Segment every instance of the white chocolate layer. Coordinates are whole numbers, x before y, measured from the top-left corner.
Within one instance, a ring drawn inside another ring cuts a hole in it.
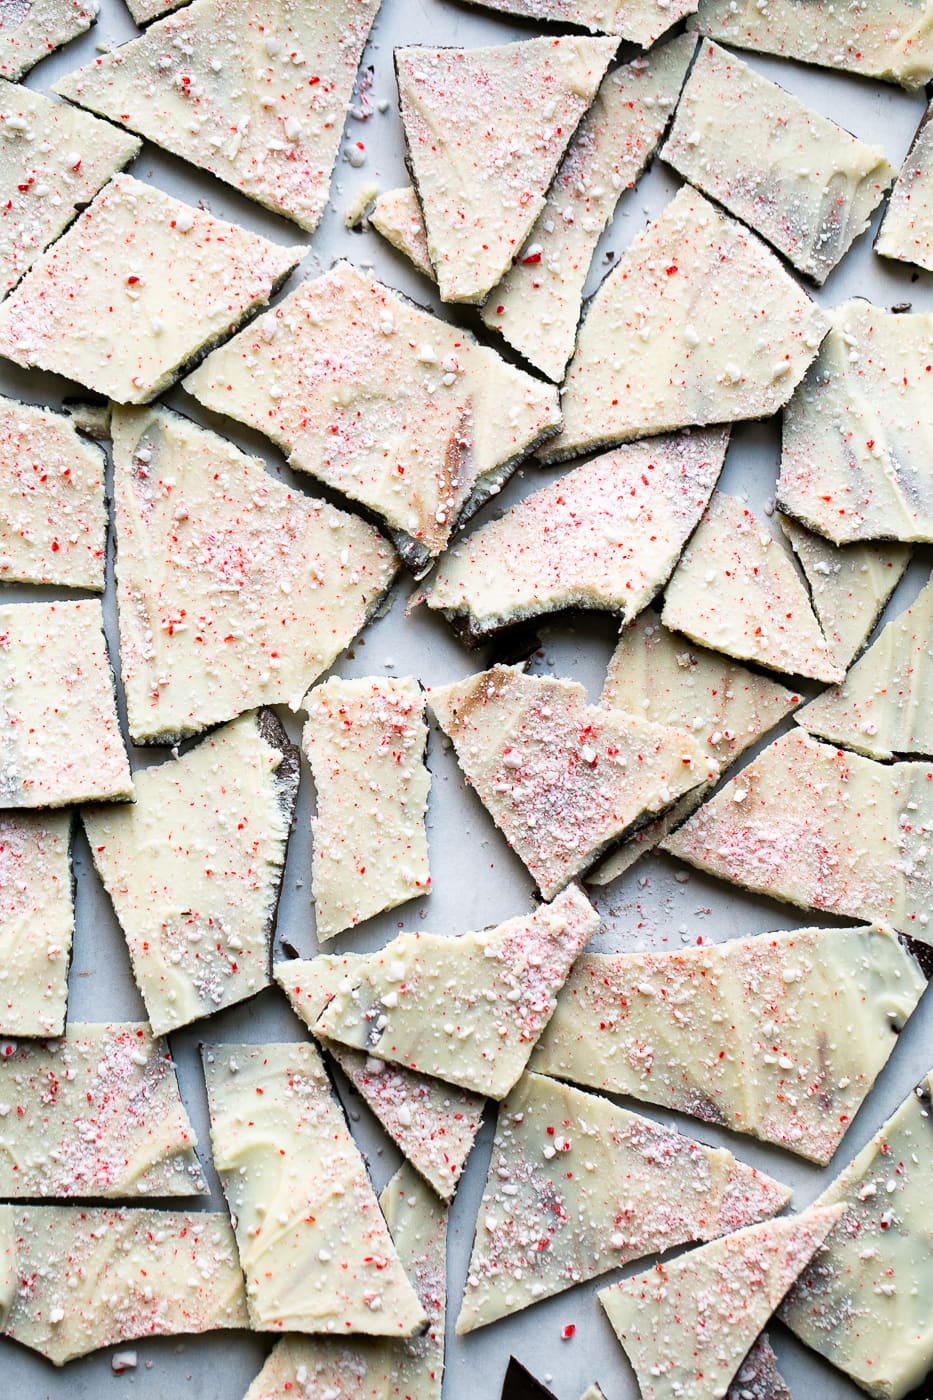
[[[395,49],[396,74],[409,163],[422,209],[430,257],[443,301],[477,303],[501,281],[525,242],[544,205],[546,193],[573,132],[592,101],[617,45],[610,39],[573,36],[543,36],[509,44],[473,49],[410,47]]]
[[[763,8],[757,0],[699,0],[698,14],[688,26],[734,47],[772,53],[802,62],[891,81],[912,90],[923,86],[933,78],[933,32],[929,0],[865,0],[857,8],[824,0],[770,0]]]
[[[88,203],[105,183],[138,154],[142,143],[101,121],[22,86],[0,81],[0,202],[4,215],[0,228],[0,295],[4,295],[16,284],[44,249],[63,233],[82,206]],[[2,47],[2,23],[0,19],[0,43]]]
[[[814,740],[798,729],[774,741],[662,845],[664,850],[709,872],[776,899],[861,920],[882,922],[924,941],[933,942],[933,929],[928,922],[933,890],[930,835],[933,830],[933,772],[929,763],[905,762],[888,766]]]
[[[527,361],[551,379],[560,382],[573,351],[582,307],[584,287],[599,239],[612,218],[622,193],[632,189],[653,155],[676,102],[696,45],[692,37],[680,36],[606,75],[574,135],[547,193],[545,203],[516,262],[489,295],[480,315],[487,326],[498,331]]]
[[[434,281],[434,272],[428,249],[426,232],[417,193],[412,186],[404,186],[383,192],[376,200],[367,220],[386,241],[409,260],[420,273]]]
[[[99,10],[99,0],[30,0],[26,5],[14,2],[0,6],[0,77],[12,80],[20,78],[46,56],[86,31],[96,20]]]
[[[316,1035],[406,1157],[442,1200],[451,1201],[480,1127],[485,1100],[477,1094],[386,1061],[321,1036],[316,1027],[322,1013],[344,982],[352,982],[357,965],[363,966],[359,955],[319,955],[312,959],[276,963],[273,976],[285,992],[294,1011]]]
[[[34,366],[66,376],[121,403],[145,403],[169,387],[195,355],[230,335],[250,312],[263,305],[304,254],[304,248],[284,248],[183,203],[127,175],[117,175],[58,241],[41,256],[0,308],[0,355],[26,367]]]
[[[663,8],[654,0],[472,0],[484,7],[509,13],[534,20],[556,21],[581,27],[591,31],[613,34],[648,48],[671,26],[695,8],[693,0],[674,0]]]
[[[761,519],[735,498],[716,492],[667,587],[662,615],[664,625],[702,645],[780,672],[830,682],[841,680],[843,672],[829,657],[827,644],[790,552]]]
[[[0,1193],[4,1198],[75,1197],[189,1196],[208,1193],[195,1150],[196,1137],[181,1100],[167,1043],[153,1037],[146,1023],[82,1024],[71,1022],[63,1040],[18,1045],[0,1060]]]
[[[233,1218],[252,1328],[257,1331],[335,1333],[341,1337],[354,1332],[397,1338],[413,1336],[425,1324],[426,1315],[397,1255],[361,1156],[351,1136],[317,1050],[310,1043],[239,1045],[224,1044],[204,1048],[214,1158]]]
[[[379,952],[355,958],[313,1027],[314,1032],[383,1059],[497,1099],[503,1099],[521,1075],[536,1042],[553,1013],[558,995],[578,954],[600,926],[599,916],[579,889],[574,886],[530,915],[516,917],[491,929],[449,937],[427,934],[401,934]]]
[[[83,588],[99,592],[104,588],[107,518],[104,485],[105,460],[102,451],[81,438],[66,416],[0,396],[0,580]]]
[[[718,767],[687,732],[587,704],[583,686],[571,681],[524,675],[519,668],[498,666],[460,682],[428,691],[428,700],[438,722],[454,744],[459,766],[508,842],[530,871],[545,899],[551,898],[592,863],[604,849],[649,815],[657,814],[689,790],[716,777]]]
[[[440,561],[423,597],[429,607],[443,611],[451,620],[464,620],[472,639],[515,622],[572,607],[613,611],[628,619],[634,617],[666,583],[707,504],[722,467],[729,430],[715,429],[625,445],[570,471],[451,548]]]
[[[29,1037],[61,1034],[65,1027],[68,987],[67,983],[75,921],[70,850],[72,814],[32,814],[0,813],[0,1035]]]
[[[832,326],[815,361],[784,413],[778,504],[781,508],[838,544],[871,539],[933,541],[933,419],[928,408],[933,385],[933,314],[891,314],[859,299],[842,305],[832,313]]]
[[[282,0],[198,0],[152,27],[144,35],[105,54],[55,83],[55,92],[130,129],[234,186],[242,193],[313,232],[323,212],[358,66],[381,0],[329,0],[325,3],[284,4]]]
[[[504,362],[497,354],[342,261],[323,276],[301,285],[290,297],[212,355],[185,381],[185,386],[202,404],[262,431],[288,455],[290,466],[309,473],[380,515],[396,533],[406,560],[424,566],[445,547],[463,509],[503,480],[509,468],[560,422],[556,390]]]
[[[335,677],[315,688],[306,699],[308,717],[301,743],[310,764],[317,797],[317,814],[312,820],[313,839],[312,878],[317,938],[320,943],[380,912],[427,893],[431,888],[425,822],[431,778],[424,759],[427,740],[423,695],[416,679],[367,678],[347,680]]]
[[[486,1186],[479,1214],[458,1333],[468,1332],[627,1262],[690,1241],[711,1239],[782,1210],[791,1193],[780,1183],[742,1164],[726,1149],[705,1147],[673,1130],[613,1105],[610,1101],[528,1073],[501,1107]]]
[[[846,676],[842,685],[817,697],[795,717],[805,730],[831,742],[840,743],[876,759],[890,759],[895,754],[933,756],[933,581],[926,586],[913,605],[887,624]]]
[[[261,704],[285,703],[297,710],[308,688],[364,625],[390,585],[397,567],[394,553],[376,530],[356,517],[290,489],[269,474],[260,460],[246,456],[223,438],[163,409],[117,410],[113,417],[117,576],[122,665],[131,736],[138,742],[175,740]]]
[[[821,284],[865,229],[896,173],[880,146],[868,146],[758,73],[734,55],[704,39],[676,110],[675,121],[660,154],[679,174],[753,228],[799,269]]]
[[[766,1140],[824,1165],[829,1161],[896,1044],[896,1040],[926,989],[927,979],[893,933],[879,928],[805,929],[671,952],[582,955],[577,961],[529,1063],[532,1070],[612,1093],[625,1094]]]
[[[636,1372],[643,1400],[714,1400],[725,1395],[747,1352],[785,1294],[841,1217],[839,1207],[813,1207],[798,1215],[753,1225],[601,1291],[598,1297]]]
[[[931,104],[921,123],[890,196],[885,214],[875,242],[875,251],[881,256],[914,264],[933,271],[933,125],[931,121],[933,108]]]
[[[6,1335],[47,1357],[56,1367],[107,1345],[151,1336],[193,1334],[221,1328],[248,1327],[242,1278],[237,1262],[234,1238],[227,1214],[70,1206],[1,1206],[0,1211],[0,1268],[29,1283],[16,1289],[2,1328]]]
[[[99,600],[0,605],[0,806],[11,808],[57,807],[88,801],[119,801],[132,798],[134,790],[117,714],[113,677],[104,638],[102,609]]]
[[[933,1322],[930,1310],[931,1251],[929,1219],[933,1076],[928,1076],[819,1198],[818,1206],[840,1205],[845,1215],[780,1308],[780,1319],[804,1342],[832,1362],[864,1390],[882,1400],[899,1400],[927,1377],[933,1362]]]
[[[127,941],[134,972],[155,1034],[162,1034],[247,998],[269,984],[269,947],[298,780],[296,751],[279,739],[268,740],[264,720],[251,713],[209,735],[182,757],[136,773],[136,803],[119,809],[84,809],[82,817],[95,866],[111,900]]]
[[[576,351],[567,373],[562,399],[563,429],[539,454],[543,460],[556,460],[613,443],[693,426],[769,416],[785,403],[816,353],[829,322],[761,241],[690,188],[684,186],[657,219],[635,238],[590,302],[578,336]]]
[[[300,1400],[324,1400],[352,1393],[354,1400],[440,1400],[444,1367],[447,1213],[409,1166],[403,1165],[388,1183],[379,1200],[400,1259],[415,1286],[430,1321],[425,1335],[398,1342],[287,1337],[278,1343],[243,1400],[281,1400],[284,1394]]]
[[[640,717],[651,715],[652,719],[690,732],[724,771],[751,745],[800,703],[801,698],[775,681],[757,674],[713,651],[685,645],[685,641],[662,626],[654,613],[646,612],[622,632],[609,666],[601,700],[603,706]],[[602,885],[610,883],[651,850],[700,804],[707,789],[698,789],[680,799],[663,816],[641,828],[587,876],[587,884]]]
[[[866,642],[887,602],[904,573],[910,560],[912,550],[906,545],[867,542],[838,546],[806,529],[790,517],[778,514],[780,526],[791,545],[806,579],[813,608],[827,642],[832,663],[846,671]]]

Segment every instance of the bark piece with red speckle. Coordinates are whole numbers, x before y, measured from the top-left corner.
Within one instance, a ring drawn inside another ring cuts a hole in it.
[[[929,916],[933,894],[933,855],[929,839],[933,828],[933,766],[919,761],[884,764],[816,741],[797,728],[774,741],[661,845],[664,850],[710,873],[781,901],[857,919],[884,923],[923,942],[933,942]]]
[[[875,250],[880,256],[913,264],[933,271],[933,120],[933,103],[925,113],[893,189],[875,243]]]
[[[65,1028],[69,971],[74,931],[74,883],[71,860],[72,813],[5,813],[0,814],[0,969],[0,1036],[31,1037],[61,1035]]]
[[[500,1100],[521,1076],[535,1043],[554,1010],[557,994],[582,948],[599,928],[599,917],[580,889],[574,886],[528,916],[519,916],[491,929],[449,937],[427,934],[401,934],[379,952],[347,960],[346,975],[312,1027],[314,1033],[408,1068]]]
[[[669,952],[581,955],[559,996],[556,1010],[529,1060],[530,1069],[610,1093],[628,1095],[767,1141],[823,1165],[829,1162],[888,1059],[928,984],[919,962],[889,929],[863,926],[851,929],[802,929]]]
[[[252,1327],[262,1332],[355,1333],[398,1339],[418,1335],[428,1318],[394,1246],[359,1151],[351,1135],[317,1049],[308,1042],[282,1044],[220,1044],[204,1047],[203,1056],[211,1119],[213,1154],[233,1219]]]
[[[0,355],[20,365],[58,373],[120,403],[145,404],[172,385],[194,359],[230,335],[257,309],[265,304],[304,255],[304,247],[285,248],[184,203],[128,175],[116,175],[53,246],[44,252],[0,307]]]
[[[463,1334],[631,1261],[691,1241],[712,1239],[779,1212],[788,1201],[791,1192],[779,1182],[741,1163],[727,1149],[708,1147],[601,1098],[536,1074],[525,1074],[501,1106],[457,1330]]]
[[[648,50],[668,28],[696,8],[694,0],[673,0],[662,7],[656,0],[471,0],[482,7],[515,15],[530,20],[554,22],[577,26],[591,31],[617,35]]]
[[[781,509],[839,545],[861,540],[933,541],[933,417],[928,410],[933,392],[933,314],[894,314],[857,299],[833,310],[830,330],[816,359],[785,409],[777,497]]]
[[[906,569],[912,552],[908,545],[877,542],[859,542],[838,546],[805,528],[792,518],[778,513],[781,528],[791,545],[806,579],[813,608],[828,644],[832,661],[846,671],[863,647]]]
[[[88,30],[96,21],[100,9],[99,0],[5,0],[0,9],[0,79],[19,80],[42,59]]]
[[[55,83],[56,93],[136,132],[311,232],[315,229],[325,208],[344,121],[362,55],[381,0],[332,0],[285,5],[279,0],[195,0],[179,12],[153,25],[143,35],[100,56]],[[133,0],[146,19],[175,6],[168,0]]]
[[[637,1374],[643,1400],[703,1400],[726,1393],[746,1354],[785,1294],[836,1225],[843,1212],[841,1206],[815,1206],[797,1215],[752,1225],[601,1291],[598,1297]]]
[[[427,741],[423,694],[416,680],[373,677],[345,679],[335,677],[316,687],[304,701],[309,716],[301,739],[314,779],[318,811],[312,819],[313,841],[312,882],[318,943],[323,942],[382,911],[427,894],[431,887],[425,821],[431,778],[424,760]]]
[[[0,806],[18,809],[56,807],[91,801],[120,802],[133,799],[134,787],[118,719],[114,682],[104,635],[102,605],[96,600],[20,603],[0,606],[0,690],[4,720],[0,735]]]
[[[288,1337],[278,1343],[243,1400],[281,1400],[284,1393],[330,1396],[354,1395],[355,1400],[386,1400],[387,1396],[404,1396],[406,1400],[440,1400],[444,1367],[444,1330],[446,1306],[446,1262],[447,1212],[411,1168],[404,1164],[388,1183],[379,1200],[402,1264],[415,1286],[429,1319],[425,1334],[401,1342],[363,1339]]]
[[[395,64],[409,165],[425,221],[429,253],[443,301],[477,303],[498,284],[518,255],[544,205],[546,193],[574,131],[592,101],[617,45],[614,40],[567,35],[474,49],[409,47],[395,49]]]
[[[160,1209],[9,1205],[0,1207],[0,1317],[4,1334],[48,1358],[56,1367],[110,1344],[155,1336],[195,1334],[217,1329],[248,1327],[248,1317],[233,1233],[227,1213],[185,1213]]]
[[[716,491],[667,586],[662,617],[665,626],[710,649],[784,673],[830,682],[842,680],[843,672],[831,659],[829,648],[791,554],[766,523],[736,499]]]
[[[294,1011],[312,1030],[349,1079],[395,1143],[443,1201],[451,1201],[483,1120],[484,1097],[326,1038],[314,1029],[323,1011],[362,961],[359,955],[318,955],[312,959],[278,962],[274,969],[275,979],[284,990]]]
[[[119,809],[85,808],[82,817],[93,859],[127,940],[134,972],[155,1034],[163,1034],[254,995],[270,983],[269,955],[289,833],[298,791],[298,755],[272,711],[250,713],[209,735],[179,758],[138,772],[135,803]]]
[[[679,102],[674,122],[660,155],[678,173],[754,229],[793,264],[820,285],[863,232],[896,173],[879,145],[869,146],[758,73],[738,57],[704,40]]]
[[[0,1109],[4,1150],[0,1154],[0,1194],[5,1198],[175,1196],[206,1195],[208,1191],[195,1150],[197,1139],[181,1100],[167,1042],[154,1038],[147,1023],[85,1024],[70,1022],[63,1040],[18,1044],[11,1054],[0,1059]]]
[[[933,1074],[928,1074],[817,1200],[817,1206],[842,1208],[843,1218],[791,1290],[780,1309],[779,1318],[802,1340],[878,1400],[900,1400],[910,1392],[919,1399],[927,1393],[933,1356],[930,1326],[931,1262],[929,1222],[933,1128]]]
[[[683,187],[656,219],[634,239],[587,306],[562,393],[563,427],[539,453],[541,460],[555,462],[594,449],[682,428],[768,417],[784,405],[816,354],[830,322],[764,243],[689,187]]]
[[[460,767],[514,851],[530,870],[544,898],[552,898],[614,843],[687,792],[715,778],[719,767],[687,732],[605,708],[587,705],[584,687],[568,680],[525,675],[519,668],[498,666],[460,682],[428,690],[428,702],[442,728],[453,741]]]

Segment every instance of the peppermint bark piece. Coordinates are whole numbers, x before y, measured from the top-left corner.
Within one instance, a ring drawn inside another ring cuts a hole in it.
[[[609,666],[601,700],[603,706],[640,717],[650,715],[655,720],[690,732],[722,771],[728,768],[745,750],[795,708],[803,697],[713,651],[685,645],[684,639],[665,629],[653,613],[646,612],[623,630]],[[683,796],[663,816],[641,828],[586,877],[589,884],[606,885],[623,873],[694,811],[710,790],[705,786]]]
[[[434,271],[429,256],[425,226],[417,194],[412,186],[405,186],[384,192],[378,196],[368,216],[368,221],[384,239],[411,262],[417,270],[430,279],[434,281]]]
[[[754,0],[699,0],[698,13],[689,26],[725,44],[892,82],[910,90],[922,87],[933,78],[933,35],[929,28],[926,4],[917,5],[913,0],[869,0],[856,11],[822,0],[770,0],[765,10]]]
[[[613,34],[648,48],[670,27],[695,8],[692,0],[676,0],[663,10],[650,0],[471,0],[485,8],[506,12],[523,18],[572,24],[591,31]]]
[[[348,680],[336,677],[315,688],[306,700],[308,718],[301,742],[311,767],[317,798],[317,814],[312,820],[313,841],[312,881],[318,942],[322,942],[378,913],[425,894],[430,888],[425,820],[431,777],[424,760],[427,741],[423,695],[416,679],[367,678]]]
[[[82,1024],[71,1022],[63,1040],[19,1045],[0,1060],[0,1099],[5,1110],[0,1128],[0,1193],[5,1198],[76,1197],[189,1196],[209,1193],[195,1151],[197,1139],[181,1100],[167,1043],[154,1038],[147,1023]]]
[[[135,804],[119,809],[84,809],[82,816],[95,867],[110,897],[127,941],[134,972],[154,1034],[163,1034],[251,996],[270,983],[269,950],[298,785],[298,756],[272,712],[251,713],[209,735],[182,757],[137,773]]]
[[[601,1291],[598,1297],[637,1375],[643,1400],[710,1400],[724,1395],[753,1342],[793,1283],[840,1219],[841,1207],[813,1207],[798,1215],[753,1225]]]
[[[148,29],[146,33],[58,80],[55,92],[126,127],[233,186],[243,194],[313,232],[325,208],[347,108],[361,57],[381,0],[328,0],[328,4],[283,5],[280,0],[198,0]]]
[[[22,1037],[59,1035],[64,1031],[68,991],[67,983],[74,931],[74,891],[70,849],[72,821],[71,814],[32,814],[7,812],[0,814],[0,1036]]]
[[[505,626],[571,607],[612,611],[627,619],[636,615],[665,584],[707,504],[723,465],[729,429],[715,429],[626,445],[586,463],[528,497],[445,553],[422,597],[430,608],[442,611],[473,646]]]
[[[926,1379],[933,1363],[933,1334],[930,1317],[929,1213],[933,1076],[929,1074],[818,1199],[817,1206],[842,1209],[843,1217],[784,1301],[779,1317],[802,1341],[817,1351],[870,1394],[886,1400],[900,1400]]]
[[[708,41],[703,41],[677,108],[675,120],[660,156],[683,177],[753,228],[795,266],[820,285],[867,227],[872,215],[896,174],[880,146],[869,146],[751,69],[745,62]]]
[[[375,512],[387,523],[405,562],[422,571],[445,547],[460,517],[471,512],[505,481],[518,461],[555,430],[560,420],[556,390],[505,363],[496,353],[342,261],[326,274],[297,288],[289,298],[212,355],[185,382],[186,389],[203,404],[263,432],[287,454],[290,466],[309,473]]]
[[[252,1329],[262,1331],[361,1333],[397,1338],[418,1334],[427,1318],[395,1249],[360,1154],[350,1134],[317,1050],[308,1042],[291,1044],[217,1045],[203,1050],[214,1158],[233,1219]]]
[[[576,963],[529,1063],[532,1070],[612,1093],[627,1094],[775,1144],[824,1165],[831,1159],[926,988],[927,980],[914,957],[888,929],[865,927],[850,929],[800,929],[673,952],[582,955]]]
[[[819,696],[796,716],[797,722],[810,733],[878,759],[891,759],[895,753],[933,755],[933,582],[928,583],[913,605],[885,626],[838,687]]]
[[[19,80],[43,58],[88,30],[99,14],[99,0],[24,0],[13,0],[12,4],[0,5],[0,78]]]
[[[933,541],[933,422],[929,413],[930,365],[933,354],[933,314],[890,314],[862,300],[843,304],[832,313],[832,325],[817,358],[784,413],[778,504],[783,510],[840,545],[859,540]]]
[[[843,672],[829,657],[827,643],[790,555],[764,522],[739,501],[717,491],[668,584],[662,616],[664,625],[711,649],[782,672],[829,682],[841,680]]]
[[[875,244],[875,251],[883,257],[915,264],[928,270],[933,270],[933,127],[930,123],[933,110],[932,103],[924,116],[890,196]]]
[[[104,481],[105,461],[102,451],[81,438],[66,416],[0,396],[0,580],[104,591],[107,518]]]
[[[427,698],[440,726],[452,741],[462,771],[514,851],[529,869],[545,899],[551,898],[592,863],[609,846],[688,791],[713,779],[719,770],[692,737],[684,731],[587,704],[583,686],[571,681],[524,675],[519,668],[499,666],[449,686],[431,688]]]
[[[820,743],[797,729],[774,741],[661,846],[664,850],[706,871],[776,899],[861,920],[882,922],[925,942],[933,941],[927,918],[933,887],[933,866],[930,859],[930,833],[933,828],[933,780],[929,763],[909,762],[888,765]]]
[[[97,599],[54,603],[19,603],[0,607],[0,805],[9,808],[59,807],[86,801],[122,801],[133,797],[133,784],[118,721],[113,678],[104,637],[102,606]]]
[[[55,102],[40,93],[0,80],[0,205],[5,213],[0,228],[0,297],[13,288],[43,250],[53,243],[104,184],[138,154],[142,143],[91,116]],[[2,22],[0,18],[0,42],[2,46]]]
[[[58,241],[40,256],[0,308],[0,355],[19,364],[59,373],[121,403],[146,403],[169,387],[192,359],[232,333],[241,322],[266,302],[303,256],[304,248],[284,248],[183,203],[127,175],[117,175]]]
[[[693,1240],[708,1240],[781,1211],[791,1194],[786,1187],[738,1161],[727,1149],[705,1147],[671,1129],[617,1107],[609,1101],[535,1074],[526,1074],[501,1108],[457,1332],[463,1334],[630,1261]]]
[[[520,916],[488,930],[449,937],[426,934],[402,934],[378,952],[355,959],[312,1029],[322,1035],[414,1071],[502,1100],[522,1074],[534,1045],[555,1008],[557,995],[579,953],[599,927],[599,916],[576,886],[528,916]],[[443,1006],[443,1024],[438,1024],[437,1007]]]
[[[608,74],[572,138],[522,253],[488,298],[480,314],[488,327],[499,332],[527,361],[552,380],[560,381],[573,352],[583,300],[584,286],[599,239],[612,218],[622,193],[632,188],[653,156],[678,97],[696,45],[693,37],[681,36]]]
[[[684,187],[651,225],[635,238],[588,305],[562,396],[563,430],[538,454],[544,461],[555,461],[603,446],[686,427],[764,417],[776,412],[788,399],[816,353],[829,322],[763,243],[689,187]]]
[[[406,1400],[440,1400],[444,1365],[444,1330],[446,1307],[446,1262],[447,1212],[409,1165],[400,1167],[378,1199],[403,1266],[416,1287],[429,1321],[427,1333],[403,1342],[355,1339],[285,1337],[278,1343],[243,1400],[278,1400],[290,1392],[340,1396],[352,1382],[352,1394],[363,1400],[385,1400],[390,1396],[404,1396]]]
[[[285,992],[292,1007],[340,1067],[397,1146],[442,1200],[451,1201],[482,1122],[484,1100],[481,1096],[347,1046],[323,1036],[317,1029],[319,1018],[344,984],[353,984],[357,968],[365,966],[365,955],[319,955],[311,959],[276,963],[274,977]]]
[[[777,1358],[766,1334],[762,1334],[752,1346],[735,1375],[726,1396],[726,1400],[794,1400],[778,1369]]]
[[[911,557],[911,549],[905,545],[868,542],[838,546],[806,529],[790,517],[778,514],[780,526],[793,549],[806,580],[813,608],[827,642],[831,661],[846,671],[864,645],[906,569]]]
[[[248,1326],[243,1286],[232,1230],[227,1213],[187,1213],[157,1209],[26,1205],[0,1207],[0,1266],[12,1280],[12,1300],[3,1325],[4,1334],[48,1358],[56,1367],[110,1344],[161,1335],[181,1335]]]
[[[285,703],[297,710],[307,689],[365,624],[391,585],[397,565],[393,552],[378,531],[358,518],[288,488],[268,473],[259,458],[248,457],[223,438],[163,409],[115,410],[112,424],[118,557],[116,565],[122,664],[131,737],[138,743],[175,741],[259,704]]]
[[[477,303],[501,281],[525,242],[545,202],[546,193],[573,132],[592,101],[617,46],[612,39],[567,36],[541,37],[510,44],[474,49],[412,47],[395,49],[395,65],[409,164],[425,221],[429,253],[443,301]],[[488,122],[491,110],[496,112],[495,124]]]

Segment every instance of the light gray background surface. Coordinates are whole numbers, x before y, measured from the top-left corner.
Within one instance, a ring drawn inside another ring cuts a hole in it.
[[[348,233],[343,216],[364,186],[392,187],[406,181],[392,61],[393,45],[415,42],[475,46],[537,32],[449,0],[385,0],[363,63],[374,68],[371,117],[347,122],[346,139],[365,143],[366,163],[358,169],[339,159],[326,218],[312,238],[210,177],[146,144],[131,173],[284,244],[308,242],[308,255],[284,291],[327,267],[338,254],[367,267],[423,304],[438,307],[429,285],[373,233]],[[452,1336],[493,1134],[489,1114],[451,1211],[446,1400],[497,1400],[507,1358],[513,1352],[564,1400],[575,1400],[597,1378],[609,1400],[630,1400],[639,1393],[632,1373],[595,1299],[596,1287],[646,1267],[646,1260],[588,1283],[461,1340]],[[428,754],[433,780],[429,811],[432,894],[336,940],[329,948],[363,950],[382,946],[401,926],[450,934],[500,921],[530,908],[533,884],[461,778],[446,740],[434,729]],[[240,1332],[136,1343],[138,1370],[118,1378],[111,1375],[111,1348],[58,1371],[14,1344],[0,1339],[0,1400],[240,1400],[272,1343]],[[790,908],[749,896],[661,857],[647,857],[596,898],[605,923],[594,949],[673,948],[817,922]],[[806,1205],[883,1122],[932,1062],[933,1003],[929,994],[902,1035],[889,1063],[826,1172],[742,1137],[649,1107],[646,1112],[705,1142],[721,1144],[793,1186],[795,1209]],[[69,1005],[69,1020],[144,1018],[123,941],[80,834],[76,842],[77,926]],[[752,65],[867,141],[881,141],[892,164],[899,167],[924,109],[924,95],[779,61],[751,57]],[[335,669],[340,675],[413,674],[429,686],[482,669],[486,653],[466,653],[438,616],[403,616],[411,581],[403,577],[388,615],[371,625]],[[276,989],[171,1037],[182,1093],[195,1124],[213,1193],[210,1206],[222,1208],[222,1197],[209,1161],[206,1102],[196,1047],[203,1040],[301,1039],[305,1031]],[[857,294],[884,306],[910,300],[915,310],[933,311],[933,276],[876,258],[870,249],[878,219],[815,298],[828,307]],[[544,624],[533,668],[579,679],[597,699],[617,630],[611,618]],[[297,819],[288,858],[277,933],[306,955],[315,949],[309,873],[312,784],[304,763]],[[779,424],[775,420],[736,429],[720,485],[762,511],[773,499],[779,453]],[[597,252],[588,290],[596,288],[610,262],[665,204],[680,182],[657,162],[621,205]],[[771,1334],[795,1400],[847,1400],[862,1393],[777,1326]],[[97,28],[32,70],[25,84],[44,90],[61,74],[92,60],[100,42],[123,42],[137,32],[121,0],[104,0]],[[338,1074],[340,1091],[378,1189],[397,1166],[398,1152]],[[206,414],[184,391],[174,390],[167,403],[267,459],[271,471],[312,494],[318,489],[310,477],[295,478],[263,438]],[[0,392],[54,406],[77,391],[63,380],[0,363]],[[919,549],[887,612],[889,616],[907,606],[930,574],[931,549]],[[522,469],[491,509],[510,503],[567,470]],[[106,609],[112,657],[118,656],[113,602],[111,545]],[[165,760],[166,750],[134,751],[134,767]],[[479,319],[467,311],[454,318],[478,329]],[[7,588],[4,598],[30,597],[28,590]],[[566,1323],[577,1325],[572,1341],[560,1338]],[[293,739],[301,720],[286,718]]]

